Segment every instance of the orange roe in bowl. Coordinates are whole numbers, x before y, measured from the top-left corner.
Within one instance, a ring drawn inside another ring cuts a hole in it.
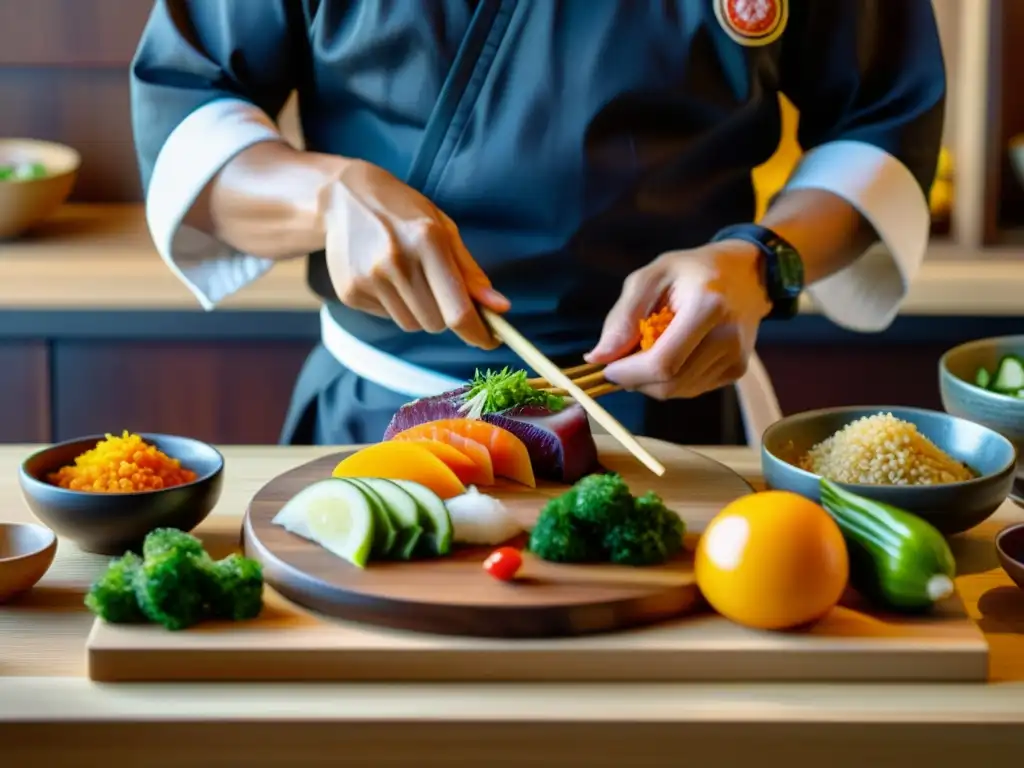
[[[668,306],[664,306],[646,318],[640,320],[639,327],[641,337],[640,346],[643,351],[649,350],[668,327],[675,315],[672,309]]]
[[[102,493],[132,493],[165,489],[189,483],[196,479],[196,473],[182,467],[179,460],[169,457],[154,446],[147,443],[137,434],[130,434],[126,429],[120,437],[109,434],[93,448],[78,456],[73,465],[65,466],[47,477],[50,483],[69,490]]]

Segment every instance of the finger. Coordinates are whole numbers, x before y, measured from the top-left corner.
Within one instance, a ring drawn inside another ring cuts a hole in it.
[[[715,326],[718,317],[709,302],[700,298],[685,302],[687,306],[685,310],[678,310],[665,331],[654,346],[649,349],[609,363],[603,370],[607,379],[627,389],[637,389],[644,386],[673,381],[706,336]]]
[[[392,275],[391,283],[400,298],[422,328],[430,333],[440,333],[446,329],[446,324],[431,287],[428,282],[420,265],[412,263],[405,274],[396,273]]]
[[[651,272],[639,271],[631,274],[624,282],[620,296],[606,318],[599,341],[592,351],[583,356],[587,361],[593,363],[609,363],[620,358],[635,349],[640,339],[640,321],[652,312],[664,293],[664,286]]]
[[[423,329],[391,283],[385,279],[379,279],[375,281],[376,298],[396,325],[404,331],[411,332]]]
[[[649,397],[660,400],[679,398],[693,398],[719,387],[730,364],[729,358],[719,339],[716,328],[706,335],[683,366],[671,380],[641,387],[637,390]]]
[[[345,304],[350,307],[359,311],[379,317],[387,319],[390,315],[375,297],[361,293],[359,293],[350,297]]]
[[[471,298],[475,301],[498,313],[503,313],[509,310],[511,301],[493,287],[490,280],[482,269],[472,257],[461,238],[457,225],[446,215],[441,213],[443,223],[449,235],[450,251],[455,264],[462,277],[467,290]]]
[[[453,234],[446,224],[443,230],[444,236],[437,239],[433,246],[422,262],[424,274],[447,327],[468,344],[485,349],[494,349],[498,343],[478,312],[476,303],[455,256],[457,232]]]

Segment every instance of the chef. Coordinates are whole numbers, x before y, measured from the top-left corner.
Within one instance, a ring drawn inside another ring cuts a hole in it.
[[[130,69],[133,121],[151,232],[161,255],[207,310],[287,259],[308,258],[308,284],[322,299],[322,338],[299,377],[282,438],[284,442],[338,444],[376,441],[399,404],[456,386],[476,369],[518,364],[508,348],[496,347],[475,307],[498,310],[557,363],[606,362],[606,376],[631,391],[606,401],[627,427],[641,433],[651,404],[700,396],[736,381],[748,367],[760,324],[791,318],[804,289],[834,323],[860,332],[880,331],[890,324],[925,252],[930,222],[925,197],[937,164],[945,100],[944,67],[931,0],[392,0],[157,0]],[[786,186],[757,223],[750,171],[770,158],[780,139],[779,93],[800,110],[799,140],[806,153]],[[656,347],[636,353],[637,322],[664,301],[676,314]],[[305,149],[284,142],[274,120],[293,91],[298,92]]]

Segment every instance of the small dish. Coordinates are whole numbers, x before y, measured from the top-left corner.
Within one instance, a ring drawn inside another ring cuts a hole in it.
[[[57,538],[53,531],[40,525],[28,523],[0,523],[0,603],[4,603],[35,586],[52,565],[57,550]]]
[[[24,497],[35,516],[62,537],[72,540],[83,550],[97,554],[120,555],[128,550],[137,548],[148,533],[156,528],[169,527],[190,531],[207,517],[219,499],[222,487],[224,458],[212,445],[191,438],[159,434],[141,434],[142,439],[180,462],[198,475],[193,482],[165,489],[127,493],[97,493],[64,489],[47,482],[45,478],[60,467],[72,464],[77,456],[95,446],[104,436],[98,435],[71,440],[48,447],[29,456],[20,466],[19,479]]]
[[[1017,586],[1024,590],[1024,523],[1017,523],[1004,529],[996,536],[995,543],[998,558],[1004,570]]]
[[[1022,508],[1024,508],[1024,477],[1018,476],[1015,481],[1009,497],[1009,499]]]
[[[45,174],[37,178],[14,178],[0,181],[0,239],[12,238],[22,234],[49,216],[66,201],[72,190],[81,164],[81,157],[77,151],[69,147],[51,142],[28,139],[0,139],[0,166],[21,164],[42,165]]]
[[[915,408],[883,406],[869,407],[856,406],[825,409],[796,414],[781,419],[766,430],[762,440],[762,469],[767,484],[772,488],[793,491],[816,501],[820,500],[820,476],[796,466],[796,460],[816,444],[829,437],[854,420],[883,412],[916,425],[919,431],[947,454],[964,463],[980,475],[976,478],[962,482],[937,485],[898,485],[838,484],[854,493],[907,510],[926,520],[947,536],[968,530],[990,517],[1007,498],[1014,480],[1016,452],[1013,444],[998,432],[982,425],[941,412]]]
[[[939,383],[943,407],[948,413],[983,425],[1000,433],[1014,444],[1018,452],[1018,474],[1024,479],[1024,399],[987,390],[975,385],[974,381],[979,369],[983,368],[994,374],[1001,360],[1008,355],[1024,356],[1024,335],[987,338],[966,343],[946,351],[939,363]]]

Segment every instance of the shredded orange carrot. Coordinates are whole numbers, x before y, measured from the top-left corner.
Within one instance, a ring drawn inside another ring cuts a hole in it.
[[[667,306],[664,306],[648,317],[641,320],[639,326],[641,337],[640,345],[643,351],[650,349],[667,328],[674,317],[674,313],[672,309]]]
[[[109,434],[93,448],[78,456],[73,465],[62,467],[47,478],[52,484],[71,490],[102,493],[129,493],[170,488],[194,481],[197,474],[180,466],[180,461],[169,457],[155,447],[143,441],[141,437],[125,430],[120,437]]]

